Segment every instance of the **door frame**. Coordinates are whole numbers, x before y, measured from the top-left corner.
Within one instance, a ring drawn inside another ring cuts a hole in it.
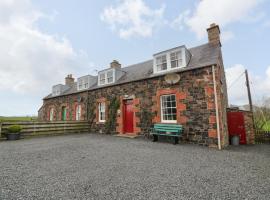
[[[240,144],[247,144],[247,137],[245,123],[245,117],[243,112],[238,112],[239,111],[235,112],[227,112],[228,131],[230,136],[233,136],[230,134],[233,134],[230,129],[231,129],[231,124],[230,126],[231,120],[231,116],[234,115],[238,118],[238,121],[237,119],[239,125],[237,126],[242,126],[242,130],[243,132],[239,134]],[[237,117],[241,115],[241,120],[240,120],[239,119],[239,117]],[[239,122],[240,121],[241,121],[242,123],[241,125]],[[235,115],[239,115],[237,116]]]
[[[123,111],[123,134],[135,134],[134,131],[135,127],[134,126],[134,121],[135,113],[133,107],[134,103],[134,99],[123,99],[122,109]],[[132,101],[131,105],[132,107],[133,116],[132,121],[132,132],[127,132],[126,129],[126,124],[125,126],[126,118],[126,106],[129,105],[125,103],[128,101]]]

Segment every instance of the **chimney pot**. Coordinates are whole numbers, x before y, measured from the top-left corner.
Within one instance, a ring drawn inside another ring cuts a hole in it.
[[[113,60],[110,65],[112,69],[113,68],[121,68],[121,64],[116,60]]]
[[[70,88],[72,86],[74,82],[74,77],[73,79],[72,74],[68,74],[66,78],[65,79],[65,85],[69,86]]]
[[[220,30],[219,26],[214,23],[213,22],[207,30],[208,34],[208,37],[209,43],[214,44],[216,45],[217,43],[220,47],[221,46],[220,35]]]

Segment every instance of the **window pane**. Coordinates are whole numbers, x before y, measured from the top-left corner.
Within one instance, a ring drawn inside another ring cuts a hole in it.
[[[176,121],[176,116],[177,112],[176,107],[176,100],[175,95],[165,95],[161,96],[161,104],[162,108],[161,112],[162,116],[162,120],[169,121]]]
[[[105,103],[103,102],[101,103],[99,103],[99,121],[105,121]]]
[[[166,55],[161,56],[156,58],[157,71],[160,71],[168,69],[167,68],[167,62]]]
[[[170,54],[171,64],[171,68],[176,68],[182,65],[182,58],[181,51],[177,51],[179,52],[174,52]]]

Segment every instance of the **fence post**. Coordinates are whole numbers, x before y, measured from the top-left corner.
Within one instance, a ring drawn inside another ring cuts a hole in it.
[[[0,139],[2,137],[1,132],[2,134],[2,122],[0,120]]]

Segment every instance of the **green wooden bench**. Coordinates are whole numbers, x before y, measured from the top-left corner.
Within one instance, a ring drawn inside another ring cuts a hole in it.
[[[154,127],[152,129],[150,134],[153,136],[153,142],[159,141],[158,140],[158,136],[161,136],[174,137],[174,144],[177,144],[179,140],[179,137],[181,137],[183,132],[183,126],[178,124],[154,124]]]

